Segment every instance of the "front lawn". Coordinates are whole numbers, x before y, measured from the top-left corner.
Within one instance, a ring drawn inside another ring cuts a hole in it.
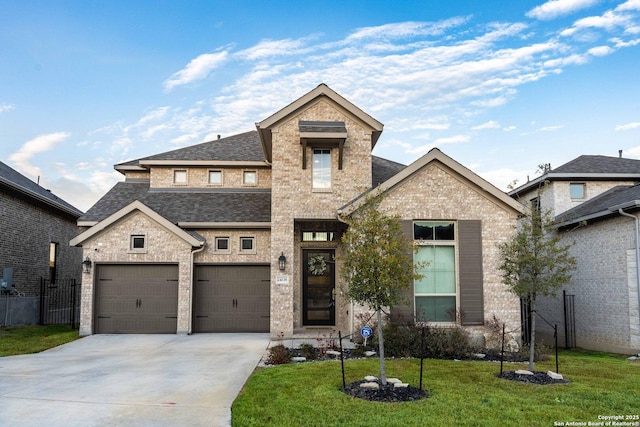
[[[444,426],[552,426],[570,422],[599,422],[598,416],[620,415],[633,417],[640,414],[640,399],[637,392],[640,388],[640,363],[627,361],[624,356],[582,351],[560,352],[560,372],[572,383],[561,385],[535,385],[513,382],[495,377],[500,368],[499,362],[426,360],[423,385],[429,394],[428,398],[415,402],[393,403],[378,403],[352,398],[341,391],[342,384],[340,363],[335,361],[283,365],[256,370],[232,406],[232,425],[236,427],[259,426]],[[391,359],[386,361],[388,377],[396,377],[415,386],[419,384],[419,359]],[[379,360],[345,360],[346,383],[362,379],[366,375],[378,375]],[[536,371],[555,370],[555,362],[552,356],[549,361],[536,363]],[[526,369],[526,364],[505,364],[505,370]]]
[[[0,328],[0,357],[24,354],[37,353],[72,341],[79,338],[78,331],[66,325],[51,325],[47,326],[12,326]]]

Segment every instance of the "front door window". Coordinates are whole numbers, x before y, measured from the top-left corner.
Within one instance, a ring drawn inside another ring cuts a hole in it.
[[[334,250],[303,250],[303,325],[335,325],[335,271],[333,259],[334,255]]]

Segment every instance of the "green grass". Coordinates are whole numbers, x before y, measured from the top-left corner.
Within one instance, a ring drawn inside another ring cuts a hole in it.
[[[471,361],[426,360],[423,384],[430,397],[417,402],[389,403],[369,402],[347,396],[341,390],[342,381],[339,362],[318,362],[284,365],[256,370],[232,406],[232,423],[234,427],[257,426],[449,426],[552,426],[556,423],[572,421],[598,422],[598,415],[640,415],[640,402],[637,392],[640,388],[640,364],[627,361],[624,356],[582,351],[570,351],[559,354],[560,372],[572,383],[553,385],[534,385],[503,380],[495,377],[500,368],[499,363]],[[387,360],[388,377],[398,377],[416,387],[419,382],[419,360]],[[378,360],[347,360],[345,366],[347,383],[361,379],[366,375],[377,375],[379,369]],[[555,370],[555,360],[552,356],[549,361],[536,363],[537,371]],[[526,369],[526,364],[505,364],[505,370]]]
[[[48,326],[13,326],[0,328],[0,357],[24,354],[37,353],[72,341],[79,338],[78,331],[66,325],[52,325]]]

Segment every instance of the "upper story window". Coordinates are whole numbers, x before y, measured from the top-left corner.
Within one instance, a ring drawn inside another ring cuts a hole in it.
[[[331,190],[331,149],[314,149],[313,152],[312,176],[313,184],[313,189],[320,190]]]
[[[584,183],[570,183],[569,190],[571,199],[584,199],[586,196],[586,184]]]
[[[257,185],[257,172],[255,171],[244,171],[243,174],[243,185],[253,185],[253,186]]]
[[[145,253],[147,249],[147,244],[146,246],[147,241],[146,236],[147,235],[141,234],[137,235],[131,235],[130,238],[130,252],[141,252]]]
[[[230,249],[230,245],[229,238],[227,237],[216,237],[215,240],[215,248],[216,252],[221,252],[228,253]]]
[[[240,237],[240,253],[252,254],[256,254],[255,237]]]
[[[222,174],[222,170],[210,170],[209,172],[208,179],[208,183],[214,185],[222,185],[223,181]]]
[[[173,183],[177,185],[186,185],[187,183],[187,170],[174,170],[173,177]]]

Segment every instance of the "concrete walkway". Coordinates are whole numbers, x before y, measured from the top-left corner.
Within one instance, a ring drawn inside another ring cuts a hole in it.
[[[255,368],[269,343],[268,334],[197,334],[192,336],[170,335],[93,335],[38,354],[0,358],[0,425],[41,426],[229,426],[231,421],[230,406]]]

